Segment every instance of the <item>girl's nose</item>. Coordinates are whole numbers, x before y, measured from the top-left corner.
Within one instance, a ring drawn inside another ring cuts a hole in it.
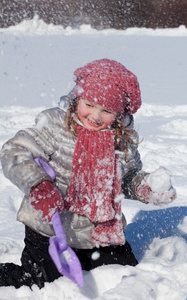
[[[93,120],[99,120],[100,118],[100,114],[98,110],[97,109],[93,111],[93,115],[91,116],[95,119]]]

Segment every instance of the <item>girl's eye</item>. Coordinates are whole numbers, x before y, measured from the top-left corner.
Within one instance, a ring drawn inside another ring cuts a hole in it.
[[[110,114],[111,114],[111,112],[106,110],[104,110],[105,113]]]
[[[86,106],[90,107],[94,107],[90,104],[86,103]]]

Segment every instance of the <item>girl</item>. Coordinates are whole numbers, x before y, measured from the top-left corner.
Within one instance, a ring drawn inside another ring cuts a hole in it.
[[[152,191],[149,182],[150,175],[142,171],[142,165],[137,148],[138,144],[138,136],[133,127],[133,115],[141,105],[141,99],[139,85],[135,75],[118,62],[107,59],[100,59],[92,62],[74,72],[75,87],[68,96],[62,97],[60,107],[49,109],[40,113],[34,127],[19,132],[3,146],[1,153],[1,159],[4,175],[25,194],[24,198],[18,213],[18,220],[25,224],[25,247],[22,254],[20,266],[10,263],[0,264],[0,286],[7,286],[12,285],[17,288],[23,285],[31,286],[36,283],[41,289],[45,282],[50,282],[61,276],[58,272],[48,253],[49,239],[54,233],[51,218],[58,208],[69,245],[73,248],[80,260],[83,270],[89,270],[101,265],[110,264],[134,265],[138,263],[132,252],[131,247],[125,239],[124,230],[126,224],[121,208],[122,193],[128,198],[157,204],[171,202],[176,196],[175,189],[171,186],[160,194],[157,190]],[[38,165],[36,158],[42,159],[43,163],[48,163],[55,172],[55,178],[48,175],[43,168]],[[95,250],[99,254],[97,259],[93,259]]]

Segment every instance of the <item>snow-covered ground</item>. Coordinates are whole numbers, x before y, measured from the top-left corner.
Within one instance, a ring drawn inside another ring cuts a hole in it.
[[[187,140],[187,30],[184,26],[174,29],[155,30],[134,28],[123,31],[111,30],[96,31],[85,25],[78,30],[64,29],[59,26],[47,25],[36,18],[31,21],[25,21],[19,25],[6,29],[0,29],[0,146],[19,130],[32,125],[35,117],[42,109],[57,105],[60,96],[69,92],[73,85],[72,73],[77,68],[92,60],[106,57],[117,60],[123,64],[137,75],[141,86],[143,105],[135,116],[136,127],[143,140],[139,147],[145,171],[152,172],[162,165],[172,171],[172,181],[177,191],[178,198],[171,204],[164,207],[157,207],[126,199],[123,203],[123,211],[129,224],[125,230],[127,239],[140,263],[136,267],[122,266],[106,266],[100,267],[90,272],[84,272],[85,285],[80,288],[66,278],[61,278],[50,284],[46,284],[45,288],[40,290],[35,285],[32,292],[27,286],[16,290],[12,287],[0,287],[0,299],[44,300],[58,299],[137,300],[186,300],[187,294]],[[18,264],[23,247],[24,226],[16,221],[16,214],[22,199],[23,194],[4,177],[0,168],[0,262],[13,262]]]

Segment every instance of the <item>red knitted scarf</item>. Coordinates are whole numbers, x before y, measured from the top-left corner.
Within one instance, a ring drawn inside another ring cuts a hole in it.
[[[115,132],[109,130],[105,131],[93,132],[81,127],[79,131],[73,158],[70,185],[67,196],[64,198],[65,202],[65,208],[69,211],[84,215],[99,225],[91,232],[92,241],[96,244],[103,246],[122,244],[124,244],[125,240],[122,227],[121,214],[121,201],[119,196],[121,193],[121,172],[120,163],[117,155],[115,155],[114,148],[114,144]]]

